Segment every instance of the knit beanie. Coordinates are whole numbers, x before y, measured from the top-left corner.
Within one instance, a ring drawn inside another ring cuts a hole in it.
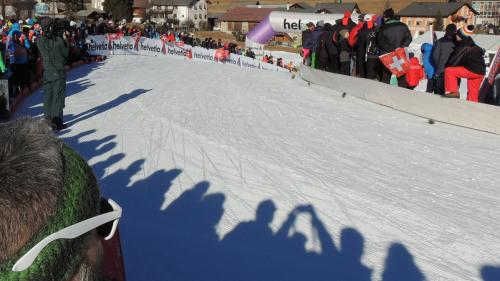
[[[465,27],[459,29],[458,33],[457,33],[460,38],[463,39],[471,37],[472,33],[473,34],[474,27],[473,25],[469,25]]]
[[[457,28],[455,24],[451,23],[453,24],[448,24],[445,29],[445,35],[448,36],[455,36],[457,32]]]
[[[64,228],[99,214],[99,201],[100,197],[95,178],[90,167],[86,163],[84,159],[68,146],[63,145],[64,171],[64,189],[57,203],[54,214],[47,219],[43,227],[15,254],[0,263],[0,281],[33,281],[37,280],[66,281],[72,278],[83,259],[83,254],[89,235],[83,235],[74,239],[60,239],[52,242],[44,248],[31,265],[26,270],[19,272],[12,271],[13,264],[35,245],[46,237]]]
[[[383,17],[386,18],[394,18],[394,16],[395,14],[393,9],[391,8],[387,9],[383,12]]]
[[[349,23],[349,21],[351,16],[351,12],[349,11],[345,11],[344,14],[344,16],[342,20],[342,24],[343,26],[347,26]]]

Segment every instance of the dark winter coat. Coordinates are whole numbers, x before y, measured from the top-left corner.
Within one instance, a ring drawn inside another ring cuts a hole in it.
[[[329,51],[328,53],[327,42],[332,40],[331,39],[328,35],[330,31],[324,31],[318,41],[316,50],[317,68],[321,68],[319,69],[325,68],[328,63]]]
[[[472,72],[477,74],[484,75],[486,71],[486,65],[484,59],[484,51],[481,47],[477,46],[473,40],[469,37],[464,39],[458,43],[454,51],[449,60],[447,65],[448,67],[461,66]]]
[[[357,52],[358,54],[362,54],[364,56],[366,53],[367,41],[369,32],[373,30],[373,28],[371,29],[369,29],[367,25],[369,23],[365,23],[361,29],[358,32],[356,43],[357,45]]]
[[[312,33],[310,30],[306,30],[302,32],[302,47],[305,49],[311,49],[313,45],[312,42]]]
[[[335,45],[333,41],[334,31],[332,30],[328,31],[326,31],[324,35],[327,39],[325,42],[325,44],[328,54],[331,55],[339,54],[339,50],[337,46]]]
[[[390,53],[397,49],[403,47],[408,47],[412,41],[412,37],[409,29],[407,25],[399,21],[394,19],[390,19],[380,27],[377,36],[378,43],[381,54],[385,54]]]
[[[432,53],[432,60],[435,67],[435,75],[441,75],[444,71],[445,67],[450,57],[453,52],[455,47],[455,43],[451,37],[446,36],[441,38],[436,42],[435,41],[434,47]]]
[[[38,41],[38,48],[41,55],[43,59],[44,71],[44,79],[47,81],[54,81],[60,79],[65,76],[65,65],[69,58],[69,45],[63,38],[59,37],[53,38],[49,38],[42,36]]]
[[[319,27],[318,26],[314,32],[312,32],[312,39],[311,37],[312,43],[311,50],[316,50],[318,42],[319,42],[320,38],[324,32],[323,33],[323,28]]]

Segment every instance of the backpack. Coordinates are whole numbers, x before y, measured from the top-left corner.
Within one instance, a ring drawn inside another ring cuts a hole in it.
[[[372,30],[368,32],[366,44],[366,49],[367,55],[378,56],[380,52],[379,53],[379,49],[377,45],[377,33],[373,30]]]

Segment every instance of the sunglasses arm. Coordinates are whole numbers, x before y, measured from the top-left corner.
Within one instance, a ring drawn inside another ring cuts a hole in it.
[[[108,240],[112,237],[117,227],[118,221],[122,214],[122,209],[112,200],[108,198],[108,202],[113,207],[113,211],[93,217],[62,229],[48,236],[39,242],[17,261],[14,265],[11,271],[23,271],[29,267],[44,248],[50,243],[59,239],[72,239],[82,235],[103,224],[114,220],[112,230],[109,235],[104,239]]]

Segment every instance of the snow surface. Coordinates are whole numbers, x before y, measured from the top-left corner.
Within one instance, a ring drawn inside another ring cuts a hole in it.
[[[152,57],[115,56],[102,63],[83,66],[69,74],[65,119],[71,127],[59,135],[88,160],[99,179],[103,194],[118,202],[124,211],[120,226],[128,280],[379,280],[390,281],[413,280],[500,280],[500,208],[498,170],[500,166],[500,136],[438,123],[431,125],[426,120],[373,104],[314,85],[309,85],[287,73],[242,69],[233,66],[171,59],[160,61]],[[42,95],[38,93],[28,99],[17,115],[40,115]]]

